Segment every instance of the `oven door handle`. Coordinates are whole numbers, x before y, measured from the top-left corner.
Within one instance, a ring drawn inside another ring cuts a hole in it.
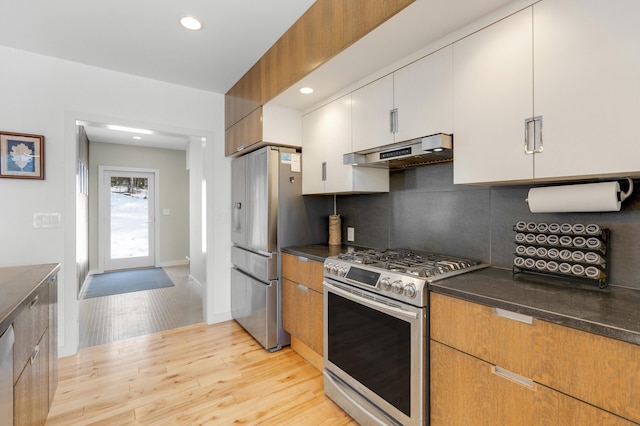
[[[333,292],[343,297],[371,308],[392,315],[405,317],[412,320],[418,319],[418,313],[387,305],[376,301],[361,297],[356,294],[351,293],[324,281],[324,285]]]

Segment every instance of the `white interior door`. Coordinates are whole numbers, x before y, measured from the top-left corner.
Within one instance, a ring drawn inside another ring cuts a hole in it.
[[[155,190],[156,178],[155,173],[130,170],[119,170],[103,169],[101,203],[100,209],[102,230],[100,234],[102,238],[101,247],[104,270],[110,270],[149,267],[155,265]]]

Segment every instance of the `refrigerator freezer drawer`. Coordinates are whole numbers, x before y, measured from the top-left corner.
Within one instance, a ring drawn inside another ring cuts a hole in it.
[[[277,253],[273,253],[268,256],[250,251],[234,245],[231,249],[231,261],[237,268],[254,277],[262,281],[267,281],[276,280],[278,277],[278,264]]]
[[[232,317],[264,347],[269,350],[278,347],[278,281],[272,281],[267,284],[257,280],[233,267],[231,271],[231,307]]]

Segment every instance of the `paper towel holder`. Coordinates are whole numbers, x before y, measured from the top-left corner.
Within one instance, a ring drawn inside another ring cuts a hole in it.
[[[634,184],[632,179],[628,177],[626,177],[627,180],[629,184],[629,187],[627,191],[626,192],[622,192],[621,190],[620,197],[620,201],[622,202],[626,200],[633,192],[634,188]]]
[[[625,200],[629,197],[630,197],[633,192],[634,188],[634,184],[632,179],[628,177],[625,177],[628,182],[629,186],[626,192],[621,190],[618,194],[618,198],[620,202],[626,201]],[[526,198],[525,203],[529,204],[529,200],[530,199]]]

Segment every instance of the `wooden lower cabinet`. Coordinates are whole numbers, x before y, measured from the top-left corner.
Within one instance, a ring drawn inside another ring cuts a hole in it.
[[[310,363],[319,370],[323,369],[324,340],[323,335],[323,315],[324,305],[322,281],[323,277],[323,263],[286,253],[282,254],[283,294],[283,328],[291,334],[292,348]]]
[[[283,284],[283,323],[284,329],[318,354],[323,354],[323,294],[309,288],[300,284],[284,279]]]
[[[446,420],[449,414],[460,421],[482,415],[488,423],[499,424],[627,424],[625,418],[640,424],[640,346],[492,307],[432,292],[430,302],[431,374],[431,396],[433,424],[465,424]],[[512,372],[532,384],[532,389],[511,383],[498,374],[487,375],[497,365],[500,371]],[[518,407],[532,406],[536,409],[530,415],[525,407],[514,414],[509,413],[511,405]],[[448,404],[460,404],[455,414],[448,413]],[[502,407],[500,412],[491,411],[491,404]]]
[[[521,383],[515,379],[507,377],[510,373],[484,361],[435,341],[431,341],[431,425],[438,425],[603,425],[632,425],[633,423],[547,387],[531,381],[527,384],[525,378],[519,378],[525,382]]]
[[[14,426],[44,426],[58,382],[57,367],[57,280],[55,275],[42,283],[26,307],[22,308],[13,323],[16,339],[14,347]]]
[[[49,372],[49,335],[45,332],[35,349],[26,366],[14,386],[14,426],[29,426],[44,425],[49,411],[49,382],[48,378]]]

